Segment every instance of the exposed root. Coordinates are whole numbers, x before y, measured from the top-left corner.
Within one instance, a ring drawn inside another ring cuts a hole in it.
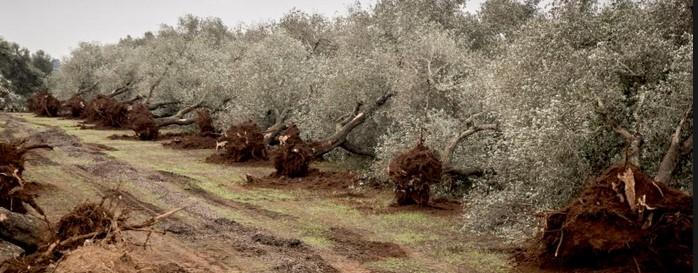
[[[70,117],[77,118],[81,117],[87,106],[87,104],[83,98],[78,95],[75,95],[68,100],[63,103],[62,108],[67,110]]]
[[[28,103],[27,108],[32,112],[39,116],[43,116],[52,117],[58,116],[59,111],[61,107],[60,101],[54,97],[47,91],[41,91],[34,94],[28,99]]]
[[[76,249],[84,244],[88,239],[92,242],[98,241],[106,243],[112,243],[122,240],[121,232],[126,231],[154,232],[159,232],[150,228],[159,221],[169,216],[184,208],[178,208],[135,224],[128,224],[128,212],[123,210],[118,194],[105,197],[100,203],[86,203],[78,206],[71,212],[61,218],[57,225],[56,231],[52,240],[35,251],[19,258],[9,260],[0,266],[0,272],[19,272],[23,273],[34,272],[45,272],[49,265],[60,261],[64,252]]]
[[[275,176],[302,177],[308,174],[310,162],[313,158],[313,149],[300,138],[300,132],[295,125],[291,125],[283,134],[278,137],[280,144],[278,148],[272,152],[272,161],[276,171]]]
[[[266,147],[264,143],[264,137],[258,126],[253,121],[248,121],[240,124],[231,126],[217,142],[216,149],[221,151],[207,160],[212,161],[216,161],[216,157],[220,157],[225,160],[229,160],[235,162],[242,162],[254,160],[266,160],[267,156]]]
[[[610,168],[587,185],[579,198],[561,211],[547,216],[542,241],[542,248],[538,257],[544,267],[557,266],[568,269],[586,267],[598,269],[623,267],[633,271],[641,267],[649,272],[689,272],[692,267],[692,197],[682,192],[655,181],[633,165],[618,165]]]
[[[84,112],[85,122],[94,124],[100,127],[113,128],[127,128],[128,122],[128,108],[126,104],[120,102],[113,98],[108,96],[99,95],[88,103],[88,105]]]
[[[134,130],[138,139],[143,140],[156,140],[159,135],[159,129],[153,116],[147,106],[141,103],[138,103],[133,105],[131,109],[128,113],[128,123],[132,130]]]
[[[395,186],[395,196],[397,204],[402,205],[417,204],[421,206],[428,206],[430,195],[430,185],[440,182],[442,174],[442,165],[438,155],[427,147],[420,141],[416,147],[394,158],[390,163],[388,169],[388,174]]]

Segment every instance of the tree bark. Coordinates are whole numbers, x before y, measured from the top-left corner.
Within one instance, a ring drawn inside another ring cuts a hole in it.
[[[692,105],[685,113],[681,120],[677,126],[671,138],[669,147],[661,162],[657,173],[655,177],[656,181],[667,184],[671,181],[671,175],[678,164],[679,156],[681,152],[681,147],[683,143],[681,141],[681,134],[684,125],[690,114],[692,110]],[[692,142],[692,135],[690,138],[690,142]]]
[[[319,157],[327,153],[346,142],[346,138],[351,131],[361,124],[378,108],[386,103],[389,98],[394,95],[391,93],[386,93],[378,98],[374,103],[364,110],[359,112],[355,110],[355,114],[352,117],[340,122],[341,126],[339,126],[333,135],[323,140],[319,141],[313,150],[313,157]]]
[[[268,145],[279,135],[281,131],[285,130],[288,126],[284,123],[288,117],[290,112],[287,108],[280,111],[277,109],[273,109],[273,113],[275,114],[275,123],[262,133],[264,133],[264,145]]]
[[[348,140],[343,142],[343,143],[339,146],[348,152],[359,155],[374,158],[376,157],[375,153],[371,151],[368,151],[364,150],[360,147],[351,143]]]
[[[458,144],[468,137],[476,133],[483,131],[499,131],[498,124],[493,123],[491,124],[484,124],[472,125],[475,118],[483,114],[482,112],[471,115],[465,122],[467,128],[450,140],[449,140],[442,153],[442,162],[444,174],[453,177],[458,177],[481,176],[484,174],[484,169],[474,167],[468,168],[460,168],[453,166],[451,158]]]
[[[151,111],[153,111],[165,106],[178,104],[182,102],[179,101],[171,101],[167,102],[163,102],[157,103],[150,105],[148,105],[148,109]]]
[[[195,118],[190,118],[184,119],[184,115],[202,106],[204,102],[203,99],[197,103],[182,109],[172,116],[160,118],[158,118],[155,120],[157,127],[164,127],[170,125],[189,125],[195,122]]]
[[[20,247],[28,251],[33,251],[46,242],[50,233],[49,232],[48,225],[44,220],[29,214],[14,213],[4,208],[0,207],[0,239],[4,240]]]
[[[3,240],[0,240],[0,264],[2,264],[7,261],[15,258],[22,254],[24,251],[19,247]],[[0,268],[0,272],[2,272],[2,268]]]

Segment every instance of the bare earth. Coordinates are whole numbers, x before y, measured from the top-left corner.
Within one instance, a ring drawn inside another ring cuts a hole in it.
[[[494,239],[471,236],[460,231],[462,222],[460,205],[443,201],[440,208],[424,209],[391,207],[391,192],[384,190],[357,191],[343,181],[333,182],[333,176],[324,177],[319,187],[290,186],[266,183],[248,186],[245,182],[245,174],[261,177],[273,172],[268,164],[258,163],[229,166],[205,163],[212,150],[168,150],[158,142],[108,139],[110,135],[132,133],[128,131],[84,130],[77,127],[77,121],[54,118],[39,118],[29,114],[14,114],[0,113],[0,140],[9,137],[31,137],[33,142],[41,141],[55,146],[54,151],[35,151],[29,155],[25,178],[42,184],[38,202],[54,222],[82,201],[99,201],[102,196],[117,188],[124,192],[123,198],[133,211],[134,220],[140,220],[182,206],[187,208],[157,225],[167,234],[153,234],[144,248],[141,244],[145,241],[145,234],[132,234],[127,243],[111,246],[94,245],[79,248],[58,264],[56,272],[506,272],[512,272],[510,255],[500,250],[501,246]],[[325,171],[340,168],[324,162],[314,166]]]

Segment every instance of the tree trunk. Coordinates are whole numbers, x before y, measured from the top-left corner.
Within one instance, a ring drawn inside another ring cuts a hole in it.
[[[12,212],[4,208],[0,207],[0,239],[1,239],[16,245],[30,252],[35,250],[41,245],[45,243],[48,238],[49,234],[48,224],[42,219],[36,217],[30,214],[22,214]]]
[[[3,240],[0,240],[0,264],[2,264],[7,261],[15,258],[22,254],[24,251],[19,247]],[[2,268],[0,268],[0,272],[2,272]]]
[[[498,124],[487,124],[473,125],[473,120],[483,113],[475,113],[464,122],[469,127],[450,140],[449,140],[442,153],[442,158],[441,159],[444,171],[444,174],[453,177],[458,177],[481,176],[484,174],[484,170],[480,168],[459,168],[452,165],[452,155],[459,143],[468,137],[476,133],[483,131],[498,131]]]
[[[269,145],[281,132],[287,128],[287,125],[283,122],[285,122],[289,115],[288,109],[284,109],[280,113],[278,109],[273,109],[275,116],[275,123],[262,133],[264,133],[264,144]]]
[[[195,122],[195,118],[189,118],[187,119],[183,118],[186,114],[202,106],[204,102],[203,100],[197,103],[187,107],[181,110],[174,115],[168,117],[158,118],[155,120],[157,127],[164,127],[170,125],[189,125]]]
[[[684,125],[689,116],[692,109],[692,105],[686,112],[681,120],[677,126],[671,138],[669,147],[661,162],[657,173],[655,177],[656,181],[667,184],[671,179],[671,175],[678,164],[679,156],[681,152],[681,147],[683,143],[681,141],[681,133]],[[692,145],[692,136],[686,141],[690,140]]]
[[[325,139],[318,142],[317,143],[313,150],[313,157],[319,157],[329,152],[335,148],[345,143],[347,137],[350,132],[365,121],[375,110],[386,103],[389,98],[394,95],[391,93],[386,93],[378,98],[376,101],[363,111],[359,112],[355,111],[356,114],[348,119],[341,121],[335,134]]]

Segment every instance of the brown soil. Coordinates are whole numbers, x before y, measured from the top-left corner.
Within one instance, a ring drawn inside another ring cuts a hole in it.
[[[127,243],[116,245],[94,245],[82,247],[68,254],[56,267],[55,273],[83,273],[87,272],[96,273],[131,273],[135,272],[144,273],[188,273],[188,271],[176,264],[171,262],[161,261],[148,251],[144,251],[142,247]]]
[[[458,217],[462,214],[463,206],[460,201],[445,199],[447,198],[439,198],[431,201],[429,205],[421,206],[416,204],[408,205],[399,205],[395,203],[386,206],[381,203],[369,203],[367,204],[363,203],[353,204],[351,203],[358,203],[354,200],[348,203],[363,212],[369,214],[387,214],[405,212],[418,212],[441,217]]]
[[[349,230],[342,228],[334,227],[330,229],[330,240],[335,241],[334,249],[336,252],[358,261],[363,262],[367,262],[379,260],[386,258],[400,258],[407,257],[407,253],[398,245],[393,243],[385,242],[368,241],[362,238],[362,236]]]
[[[128,111],[128,123],[131,129],[135,131],[136,137],[140,140],[156,140],[159,135],[159,129],[152,114],[146,105],[142,103],[137,103],[132,106],[131,111]]]
[[[348,191],[357,185],[358,179],[355,174],[346,172],[326,172],[311,168],[306,176],[294,178],[285,176],[278,176],[274,174],[266,177],[254,177],[247,174],[247,186],[273,188],[293,188],[317,190],[344,191]]]
[[[60,101],[54,97],[47,91],[41,91],[33,94],[28,100],[28,109],[37,115],[40,116],[54,117],[58,115],[61,105]]]
[[[199,134],[202,136],[213,136],[216,134],[216,130],[213,124],[213,119],[211,118],[209,110],[204,108],[200,108],[196,110],[196,117],[195,121],[199,129]]]
[[[188,133],[178,132],[167,132],[169,133],[158,134],[158,136],[156,140],[167,140],[181,138],[189,135]],[[108,139],[115,140],[142,140],[136,135],[120,134],[115,134],[107,137]]]
[[[440,182],[442,174],[442,165],[438,155],[427,147],[420,141],[414,148],[397,156],[389,163],[388,174],[395,187],[395,196],[397,204],[402,205],[406,205],[415,204],[424,206],[429,204],[430,192],[430,185]]]
[[[543,268],[586,268],[624,271],[659,272],[690,272],[692,267],[692,197],[686,194],[655,181],[634,166],[617,165],[609,168],[602,175],[588,183],[580,196],[568,206],[560,211],[550,213],[546,218],[545,228],[539,249],[535,249],[538,261]]]
[[[63,107],[62,108],[67,110],[68,111],[68,115],[73,118],[78,118],[82,116],[83,116],[83,112],[85,111],[87,104],[85,100],[80,96],[79,95],[75,95],[63,103]]]
[[[208,110],[204,108],[200,108],[196,110],[196,123],[199,129],[199,133],[197,134],[184,135],[173,139],[169,142],[163,143],[163,146],[174,149],[212,149],[216,148],[217,141],[216,138],[219,135],[213,125],[213,121]],[[233,160],[228,160],[221,154],[216,154],[212,156],[210,162],[231,161]]]
[[[184,135],[186,136],[177,137],[173,138],[170,142],[163,143],[163,146],[174,149],[214,149],[216,146],[216,138],[210,136],[192,135]]]
[[[91,100],[84,112],[84,118],[87,123],[94,123],[99,128],[128,128],[128,109],[127,105],[107,96],[99,95]]]
[[[313,158],[313,151],[311,146],[301,139],[299,130],[295,125],[291,125],[287,130],[278,137],[280,143],[278,148],[272,151],[271,159],[276,170],[275,176],[300,177],[308,175],[309,171],[309,165]]]
[[[266,147],[264,143],[264,137],[258,126],[253,121],[248,121],[240,124],[231,126],[218,141],[222,146],[221,152],[207,159],[207,161],[212,162],[220,161],[221,158],[229,161],[238,162],[265,160],[267,159]]]

